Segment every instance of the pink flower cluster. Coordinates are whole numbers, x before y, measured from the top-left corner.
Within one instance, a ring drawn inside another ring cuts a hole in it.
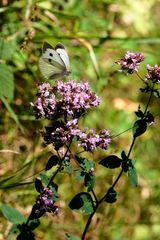
[[[99,105],[100,101],[99,97],[94,93],[92,92],[88,83],[82,83],[84,82],[77,83],[72,80],[68,82],[57,81],[55,86],[51,87],[49,83],[44,83],[39,86],[36,102],[31,104],[37,118],[43,117],[52,120],[51,126],[45,127],[45,131],[43,134],[44,140],[46,144],[53,144],[56,150],[60,149],[63,146],[69,144],[73,139],[79,141],[79,146],[83,147],[85,151],[92,151],[99,147],[106,150],[110,142],[109,132],[106,130],[100,131],[99,134],[95,134],[93,130],[80,130],[78,126],[78,121],[81,116],[88,110]]]
[[[87,133],[87,129],[83,130],[85,131],[79,133],[79,142],[80,140],[79,146],[83,147],[85,151],[92,151],[99,147],[105,150],[107,149],[109,144],[111,141],[110,136],[110,132],[107,130],[100,130],[99,134],[96,134],[93,129],[90,129]]]
[[[66,120],[67,120],[75,118],[78,118],[83,114],[89,109],[93,107],[95,107],[99,105],[100,101],[99,97],[94,93],[91,90],[88,83],[82,83],[84,82],[76,83],[75,81],[71,80],[72,81],[66,82],[58,81],[54,87],[51,87],[49,83],[43,83],[43,84],[39,86],[39,91],[37,95],[38,97],[35,103],[31,103],[32,106],[34,111],[37,118],[44,117],[50,119],[56,118],[62,116],[63,114]]]
[[[43,215],[48,212],[51,212],[55,214],[58,213],[58,207],[54,205],[55,201],[54,203],[53,197],[54,193],[53,192],[50,188],[44,188],[43,191],[38,197],[36,201],[36,203],[33,208],[34,210],[34,214],[35,218],[39,218]]]
[[[137,72],[139,67],[141,61],[142,62],[144,60],[144,56],[140,53],[135,53],[127,51],[127,52],[123,58],[115,62],[121,66],[121,71],[125,71],[131,74],[134,72]]]
[[[158,83],[159,85],[160,81],[160,66],[156,65],[153,67],[148,64],[147,67],[147,71],[149,72],[145,75],[146,79],[146,80],[150,80],[154,83]]]

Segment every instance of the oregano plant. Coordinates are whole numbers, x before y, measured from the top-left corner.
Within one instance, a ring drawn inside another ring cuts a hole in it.
[[[146,94],[148,98],[145,109],[142,109],[140,105],[135,113],[137,119],[132,125],[132,139],[127,152],[122,149],[119,150],[119,157],[115,154],[107,155],[107,150],[110,146],[113,140],[110,129],[101,129],[98,133],[93,129],[82,127],[79,123],[81,119],[89,111],[93,111],[100,103],[100,98],[91,89],[89,83],[81,81],[77,82],[73,80],[57,80],[53,83],[46,82],[39,85],[37,91],[36,100],[30,104],[37,119],[47,119],[48,123],[41,132],[45,145],[51,145],[55,152],[47,161],[44,172],[39,175],[35,180],[35,188],[37,195],[30,214],[26,220],[21,214],[19,223],[13,221],[17,234],[17,240],[32,240],[36,239],[34,230],[39,227],[41,218],[49,214],[55,215],[59,214],[59,203],[60,199],[56,177],[63,171],[70,175],[76,172],[75,178],[83,182],[83,186],[82,191],[76,192],[67,204],[71,211],[79,211],[88,216],[83,233],[78,233],[76,237],[71,234],[69,228],[66,234],[66,239],[75,240],[83,240],[92,238],[87,238],[87,234],[93,218],[101,204],[114,204],[118,199],[118,183],[123,175],[127,175],[129,181],[133,187],[138,186],[138,175],[136,169],[135,162],[132,158],[132,152],[136,143],[137,138],[146,132],[148,127],[154,123],[154,117],[150,110],[151,100],[154,96],[160,98],[159,88],[160,78],[160,66],[146,66],[146,73],[144,77],[140,76],[139,71],[140,63],[144,60],[144,56],[140,53],[134,53],[128,51],[123,58],[116,62],[120,67],[119,72],[123,72],[127,78],[131,74],[136,74],[141,81],[142,85],[140,89],[142,94]],[[105,169],[119,169],[119,172],[110,186],[106,191],[101,193],[101,195],[96,193],[95,188],[98,184],[96,180],[96,164],[100,164]],[[85,152],[90,152],[94,156],[94,151],[100,149],[106,152],[106,156],[96,160],[86,158]],[[5,216],[10,220],[9,209]],[[50,170],[50,177],[46,173]],[[78,184],[75,180],[74,184]]]

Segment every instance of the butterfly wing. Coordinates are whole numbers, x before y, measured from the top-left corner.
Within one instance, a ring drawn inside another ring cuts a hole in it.
[[[47,79],[51,78],[54,79],[61,76],[65,75],[66,68],[65,64],[58,53],[57,52],[51,45],[46,42],[45,42],[43,46],[43,52],[42,56],[39,61],[39,64],[40,70],[43,76]]]
[[[66,72],[70,73],[70,67],[69,58],[67,53],[64,47],[61,43],[58,43],[55,47],[56,52],[58,53],[61,59],[64,63],[67,71]]]

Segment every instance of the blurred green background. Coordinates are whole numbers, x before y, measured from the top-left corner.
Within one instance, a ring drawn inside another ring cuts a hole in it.
[[[140,103],[142,109],[144,109],[148,96],[140,93],[141,81],[135,76],[126,76],[117,72],[118,67],[114,62],[122,57],[127,50],[134,51],[139,51],[145,55],[145,59],[140,69],[140,75],[144,77],[146,64],[160,64],[160,1],[156,0],[121,0],[117,1],[111,0],[54,0],[47,1],[28,0],[14,1],[2,0],[0,4],[0,92],[1,99],[0,104],[0,194],[2,203],[7,203],[19,210],[27,217],[35,200],[36,196],[33,184],[21,184],[25,182],[32,182],[45,165],[53,150],[45,147],[40,132],[47,122],[43,120],[35,120],[29,103],[35,100],[36,87],[38,83],[44,81],[38,67],[38,62],[41,52],[43,41],[47,41],[53,45],[60,41],[66,48],[70,58],[72,73],[71,78],[77,81],[87,81],[91,84],[92,88],[101,98],[101,106],[86,115],[81,124],[96,130],[103,128],[111,129],[111,134],[116,135],[131,127],[135,118],[134,112]],[[139,186],[135,188],[131,187],[125,174],[116,187],[118,193],[118,201],[112,205],[102,204],[93,220],[92,225],[88,234],[88,239],[98,240],[160,240],[160,173],[159,144],[160,140],[159,99],[153,98],[151,110],[156,117],[156,122],[154,126],[150,127],[146,133],[138,139],[132,154],[131,158],[136,160],[136,166],[139,176]],[[79,213],[71,212],[68,206],[69,202],[78,190],[84,190],[80,184],[71,176],[60,174],[55,181],[59,184],[59,200],[58,204],[61,210],[58,216],[51,216],[42,218],[40,227],[35,232],[38,239],[48,240],[53,239],[65,239],[65,232],[69,232],[79,236],[83,231],[87,217]],[[120,156],[122,150],[128,151],[132,135],[130,130],[114,139],[107,152],[96,152],[89,157],[97,162],[108,154],[116,154]],[[97,185],[95,190],[98,196],[108,188],[118,172],[104,169],[96,164]],[[7,239],[11,224],[0,214],[0,240]],[[14,235],[9,239],[15,239]]]

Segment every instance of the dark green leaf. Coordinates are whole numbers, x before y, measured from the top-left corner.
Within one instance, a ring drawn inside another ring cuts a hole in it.
[[[9,220],[11,222],[15,224],[20,223],[22,223],[26,221],[26,218],[18,211],[10,206],[11,205],[5,204],[1,204],[0,207],[0,209],[5,218]]]
[[[133,130],[133,136],[136,137],[140,136],[141,135],[145,132],[147,128],[147,124],[146,121],[141,119],[142,120],[138,120],[134,123]]]
[[[43,191],[44,187],[40,179],[36,178],[35,183],[35,187],[37,191],[37,192],[41,193]]]
[[[94,208],[94,206],[92,198],[90,194],[85,192],[80,192],[82,193],[79,193],[75,196],[74,197],[69,204],[69,207],[73,210],[83,210],[81,211],[85,214],[91,214],[93,212]]]
[[[84,182],[86,187],[89,188],[86,190],[90,191],[94,188],[95,184],[95,175],[93,175],[86,173],[88,174],[85,174]]]
[[[128,158],[124,150],[123,150],[121,154],[122,159],[123,161],[127,161],[128,159]]]
[[[105,200],[106,202],[111,203],[115,203],[113,202],[117,201],[117,192],[112,188],[110,188],[107,193]]]
[[[50,170],[52,167],[57,165],[59,161],[59,160],[58,156],[54,155],[50,157],[46,165],[45,171]]]
[[[110,169],[118,168],[121,164],[122,160],[118,157],[115,155],[111,155],[101,160],[99,163],[100,164],[107,168],[112,168]]]
[[[144,117],[144,113],[139,109],[136,113],[135,111],[136,116],[140,118],[143,118]]]
[[[0,96],[4,96],[12,100],[13,99],[14,91],[14,78],[13,74],[11,70],[8,66],[4,64],[0,64]]]
[[[137,187],[138,185],[138,178],[136,169],[132,164],[132,166],[128,168],[128,176],[129,180],[132,185],[132,186]]]

